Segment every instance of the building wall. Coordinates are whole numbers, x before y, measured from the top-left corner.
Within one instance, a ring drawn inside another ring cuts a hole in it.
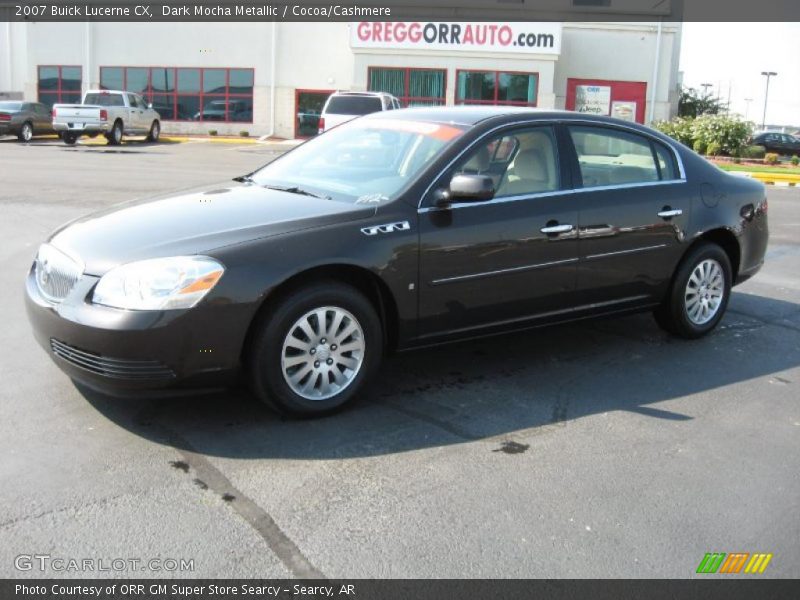
[[[42,65],[80,65],[83,70],[83,89],[97,88],[100,66],[222,67],[254,69],[253,123],[208,123],[173,121],[164,122],[164,132],[205,133],[211,128],[228,135],[247,129],[252,136],[273,133],[281,138],[294,136],[296,90],[366,90],[368,66],[434,67],[447,69],[446,101],[451,105],[455,99],[457,68],[538,72],[537,106],[564,108],[568,78],[586,78],[646,82],[650,102],[657,23],[564,23],[560,56],[553,55],[403,50],[352,49],[348,23],[117,23],[0,23],[0,92],[37,99],[37,66]],[[656,90],[655,119],[667,119],[676,107],[680,24],[664,24]],[[272,69],[273,30],[276,46],[273,132]]]

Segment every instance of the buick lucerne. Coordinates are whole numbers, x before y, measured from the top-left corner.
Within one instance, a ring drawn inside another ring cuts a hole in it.
[[[619,120],[558,111],[484,107],[391,110],[356,119],[305,143],[262,168],[231,183],[163,199],[126,204],[82,218],[57,230],[40,248],[27,278],[27,309],[36,337],[59,367],[75,380],[112,394],[141,394],[148,390],[218,386],[246,379],[257,397],[286,413],[316,415],[336,410],[362,391],[387,352],[602,315],[652,311],[660,327],[683,338],[699,338],[714,329],[724,314],[732,286],[752,276],[763,264],[768,236],[766,194],[762,183],[724,173],[685,147],[649,128]]]

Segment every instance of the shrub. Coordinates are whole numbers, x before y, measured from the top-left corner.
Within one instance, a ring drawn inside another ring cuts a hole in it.
[[[218,131],[214,129],[210,130],[209,129],[208,134],[211,136],[216,136],[218,135]]]
[[[733,161],[735,164],[739,164],[741,163],[741,159],[739,156],[735,156],[733,159]]]
[[[654,123],[654,127],[658,130],[681,143],[689,147],[693,147],[694,138],[692,131],[692,126],[694,119],[682,117],[677,117],[669,121],[663,121]]]
[[[744,121],[738,118],[725,115],[704,115],[694,120],[692,128],[694,140],[701,140],[707,148],[710,143],[718,143],[719,152],[732,155],[739,153],[752,135],[752,123]]]
[[[800,165],[800,157],[796,156],[798,155],[793,155],[791,158],[791,164],[794,166],[798,166],[799,163]]]
[[[249,137],[249,132],[246,130],[241,130],[239,133],[240,137]]]
[[[742,149],[741,154],[742,158],[759,159],[763,159],[766,153],[766,150],[764,146],[756,145],[750,145],[752,146],[747,146]]]
[[[706,154],[710,156],[716,156],[720,154],[721,150],[721,146],[717,141],[712,141],[707,144],[706,149]]]
[[[779,155],[775,153],[767,153],[764,158],[765,163],[772,165],[778,164],[779,160]]]
[[[706,150],[706,143],[702,140],[698,139],[693,142],[692,149],[699,154],[705,154]]]

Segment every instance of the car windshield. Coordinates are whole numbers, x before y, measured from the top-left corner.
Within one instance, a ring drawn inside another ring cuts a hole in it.
[[[381,98],[374,96],[334,96],[330,98],[328,105],[325,110],[326,113],[355,116],[368,114],[381,111],[382,107]]]
[[[7,102],[0,102],[0,110],[13,111],[20,111],[22,104],[21,102],[11,102],[5,101]]]
[[[425,166],[440,153],[442,149],[464,133],[464,129],[455,125],[404,120],[365,118],[342,125],[307,142],[256,172],[250,177],[256,184],[290,189],[342,201],[368,203],[393,199],[402,188],[415,179]]]
[[[111,106],[125,106],[122,94],[95,93],[93,94],[87,94],[84,100],[84,104],[88,105]]]

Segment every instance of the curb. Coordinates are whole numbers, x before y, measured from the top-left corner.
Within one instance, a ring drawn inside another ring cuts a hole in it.
[[[755,179],[766,184],[776,185],[781,186],[794,187],[800,184],[800,175],[775,173],[769,173],[742,171],[727,171],[730,173],[740,176]]]

